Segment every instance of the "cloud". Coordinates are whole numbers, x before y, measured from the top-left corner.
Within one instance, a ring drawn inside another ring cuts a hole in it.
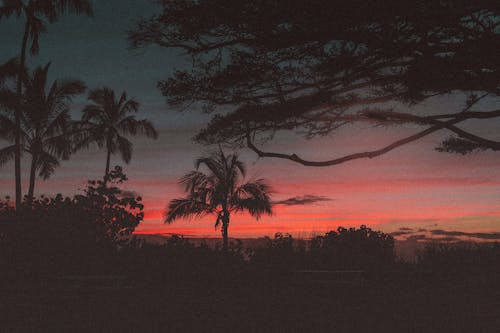
[[[457,231],[449,231],[438,229],[437,229],[429,231],[433,235],[441,236],[454,237],[470,237],[488,240],[500,240],[500,233],[478,233],[480,232],[473,233]]]
[[[399,231],[397,231],[390,233],[391,236],[396,237],[406,235],[412,234],[414,232],[403,230]]]
[[[416,241],[428,239],[426,236],[427,235],[413,235],[409,236],[406,240],[408,241],[412,241],[412,240]]]
[[[323,196],[309,195],[306,195],[302,196],[293,197],[283,200],[274,202],[274,204],[278,205],[280,205],[278,204],[291,206],[296,205],[306,205],[313,204],[317,202],[332,201],[333,199]]]
[[[456,242],[461,240],[461,239],[457,237],[448,236],[446,237],[442,237],[432,238],[431,240],[435,242]]]

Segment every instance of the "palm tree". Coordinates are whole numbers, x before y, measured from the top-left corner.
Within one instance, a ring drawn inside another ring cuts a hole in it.
[[[73,97],[85,91],[85,84],[78,80],[70,80],[54,81],[47,90],[47,77],[50,64],[37,68],[32,74],[25,78],[23,99],[21,103],[23,112],[21,116],[21,150],[31,155],[31,163],[28,196],[28,201],[33,199],[36,178],[37,174],[45,179],[49,178],[59,164],[60,159],[68,159],[72,149],[71,139],[73,123],[70,118],[70,103]],[[15,120],[12,115],[5,114],[1,119],[4,137],[12,139],[15,135],[12,130],[15,124]],[[0,165],[12,157],[15,148],[15,144],[0,150]],[[7,129],[11,129],[10,134]]]
[[[236,154],[227,155],[220,149],[207,157],[200,158],[195,162],[196,170],[192,171],[181,178],[180,183],[185,185],[185,191],[189,194],[184,198],[180,198],[170,201],[166,215],[165,223],[171,223],[178,218],[199,217],[209,214],[216,215],[215,228],[222,224],[223,250],[227,253],[228,243],[228,229],[231,213],[247,211],[258,220],[263,213],[272,215],[272,206],[270,197],[271,189],[262,179],[240,184],[239,179],[245,176],[245,167]],[[208,169],[208,173],[204,173],[198,170],[203,165]]]
[[[25,65],[28,42],[31,42],[30,51],[31,55],[36,55],[39,50],[39,37],[41,33],[46,31],[46,27],[47,23],[53,23],[57,21],[62,13],[68,11],[77,14],[85,14],[89,16],[93,15],[92,6],[90,0],[3,0],[3,4],[0,8],[0,20],[4,17],[8,18],[13,15],[24,18],[24,30],[19,59],[19,71],[17,77],[17,85],[16,92],[20,101],[22,96],[23,76]],[[21,180],[21,121],[22,113],[21,106],[17,105],[15,112],[15,136],[14,140],[15,170],[16,210],[19,211],[22,197]]]
[[[18,99],[13,89],[17,75],[19,65],[17,59],[12,59],[0,65],[0,138],[8,142],[13,141],[14,139],[14,132],[15,124],[13,120],[14,114],[17,104]],[[15,153],[15,145],[9,145],[11,146],[4,147],[0,149],[0,167],[2,166],[14,157]]]
[[[139,108],[139,103],[133,99],[127,99],[126,91],[117,99],[113,90],[107,87],[90,91],[88,98],[92,103],[87,105],[83,111],[81,126],[82,130],[82,135],[76,149],[88,146],[92,143],[96,143],[99,148],[105,147],[107,151],[106,166],[104,176],[105,182],[109,173],[111,155],[119,152],[124,162],[129,164],[132,154],[132,143],[124,136],[130,136],[141,134],[151,138],[155,139],[159,136],[153,125],[150,121],[145,119],[137,120],[135,116],[130,113],[136,113]]]

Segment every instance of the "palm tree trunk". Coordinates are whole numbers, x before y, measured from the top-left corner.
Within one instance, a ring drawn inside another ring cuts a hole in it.
[[[106,167],[104,177],[104,183],[106,184],[108,180],[108,176],[110,168],[110,160],[111,154],[111,150],[108,146],[107,153]]]
[[[228,252],[228,233],[229,219],[230,219],[228,211],[225,211],[222,218],[222,227],[223,247],[223,252],[226,253]]]
[[[26,58],[26,51],[29,34],[30,23],[27,17],[22,42],[19,68],[18,73],[16,94],[18,98],[17,105],[15,112],[15,184],[16,206],[16,211],[19,212],[21,207],[22,198],[21,175],[21,119],[22,107],[21,102],[23,77]]]
[[[29,186],[28,197],[28,201],[30,202],[33,200],[34,196],[34,192],[36,176],[36,170],[37,160],[38,158],[36,154],[33,154],[31,164],[30,175]]]

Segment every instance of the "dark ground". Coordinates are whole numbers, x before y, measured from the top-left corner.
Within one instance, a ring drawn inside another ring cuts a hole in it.
[[[3,288],[0,304],[1,332],[281,332],[498,332],[500,325],[500,289],[498,280],[494,277],[453,281],[437,280],[431,277],[378,281],[367,280],[362,283],[340,283],[333,281],[303,281],[299,283],[289,276],[281,276],[236,284],[229,282],[217,284],[178,281],[156,286],[141,285],[116,287],[61,285],[54,285],[42,288]]]

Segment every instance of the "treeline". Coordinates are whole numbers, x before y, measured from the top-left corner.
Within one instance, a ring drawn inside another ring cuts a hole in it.
[[[400,283],[415,279],[449,281],[476,278],[490,280],[499,276],[500,244],[436,244],[427,246],[419,255],[415,263],[402,262],[394,253],[394,237],[379,231],[375,231],[365,226],[358,228],[339,228],[305,242],[295,241],[291,235],[278,233],[272,238],[266,237],[262,245],[252,248],[245,248],[240,241],[231,241],[226,251],[221,244],[213,248],[204,243],[197,245],[180,236],[172,236],[163,244],[152,244],[132,235],[133,231],[143,218],[143,206],[140,198],[120,191],[119,184],[126,179],[119,167],[109,173],[109,181],[90,181],[83,193],[70,197],[59,196],[25,201],[20,221],[9,201],[0,201],[0,267],[3,279],[9,280],[8,286],[35,283],[41,279],[52,278],[70,275],[117,275],[125,277],[131,285],[167,286],[189,284],[206,286],[216,284],[249,282],[266,284],[272,281],[289,281],[295,273],[303,271],[359,271],[366,281],[384,281],[389,280]]]

